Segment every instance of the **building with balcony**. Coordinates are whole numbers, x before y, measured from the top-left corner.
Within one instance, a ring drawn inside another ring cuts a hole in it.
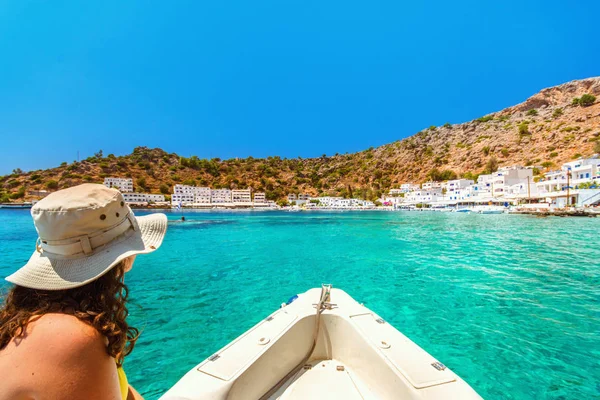
[[[526,184],[533,181],[533,170],[530,168],[526,168],[518,166],[502,167],[492,174],[480,175],[477,182],[481,189],[481,193],[485,192],[489,193],[492,197],[504,197],[505,192],[507,192],[509,187],[520,184]]]
[[[474,180],[464,179],[459,179],[455,180],[451,180],[443,183],[442,185],[443,199],[452,201],[455,200],[461,200],[465,197],[468,197],[465,189],[474,184]]]
[[[121,193],[129,193],[133,192],[133,182],[132,178],[124,178],[108,177],[104,179],[104,184],[106,187],[118,189]]]
[[[171,197],[171,203],[174,205],[205,204],[211,204],[211,189],[207,187],[200,187],[187,185],[175,184],[173,190],[173,194]]]
[[[596,156],[591,158],[585,159],[581,158],[575,161],[569,162],[562,165],[560,170],[546,172],[543,179],[536,183],[537,188],[540,193],[549,193],[563,190],[567,188],[576,188],[583,184],[593,184],[594,182],[600,185],[600,159]]]
[[[404,203],[411,204],[426,204],[440,201],[444,200],[442,192],[441,183],[439,187],[431,187],[428,189],[422,189],[416,190],[412,192],[407,193],[404,198]]]
[[[266,197],[264,192],[255,192],[253,198],[254,203],[257,204],[266,204]]]
[[[137,193],[123,193],[124,201],[131,204],[139,204],[154,203],[165,202],[165,197],[161,194]]]
[[[229,189],[212,189],[211,192],[211,203],[214,204],[228,204],[232,203],[232,191]]]
[[[252,201],[251,192],[252,192],[250,188],[246,188],[248,189],[235,189],[231,191],[232,199],[233,203],[251,203]]]
[[[426,182],[421,185],[421,188],[425,190],[437,189],[441,189],[442,185],[442,183],[441,182],[433,181],[428,181],[430,182]]]

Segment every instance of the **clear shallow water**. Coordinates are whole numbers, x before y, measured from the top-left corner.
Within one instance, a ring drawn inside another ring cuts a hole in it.
[[[147,398],[156,399],[192,367],[265,317],[291,296],[329,281],[384,317],[390,323],[460,375],[486,399],[600,399],[600,219],[541,218],[507,215],[470,215],[447,213],[390,213],[380,212],[324,213],[232,212],[228,213],[186,212],[187,223],[171,222],[163,247],[152,255],[139,257],[127,278],[133,304],[130,308],[134,324],[144,329],[139,342],[124,364],[131,383]],[[0,210],[0,277],[4,277],[26,261],[34,247],[36,235],[27,210]],[[173,221],[182,214],[168,214]]]

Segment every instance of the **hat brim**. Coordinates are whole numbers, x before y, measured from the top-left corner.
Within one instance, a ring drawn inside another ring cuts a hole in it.
[[[14,284],[32,289],[53,290],[64,290],[82,286],[102,276],[121,261],[133,255],[150,253],[156,250],[161,245],[167,229],[167,215],[158,213],[145,216],[136,217],[139,229],[128,233],[97,250],[92,255],[66,259],[53,259],[37,251],[33,253],[27,264],[5,279]]]

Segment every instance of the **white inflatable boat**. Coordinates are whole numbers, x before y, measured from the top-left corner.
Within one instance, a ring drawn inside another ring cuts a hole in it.
[[[192,369],[160,399],[167,400],[239,400],[253,400],[344,399],[482,399],[468,384],[446,367],[373,312],[355,301],[344,291],[325,286],[321,289],[312,289],[286,304],[238,338]]]

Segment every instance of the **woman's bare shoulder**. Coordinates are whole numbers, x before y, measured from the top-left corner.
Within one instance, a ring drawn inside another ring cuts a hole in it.
[[[114,359],[107,353],[105,339],[97,330],[73,316],[62,314],[46,314],[28,325],[25,337],[15,338],[0,354],[0,370],[8,371],[10,385],[4,387],[0,383],[0,389],[10,393],[24,392],[42,394],[48,398],[78,398],[95,399],[118,398],[119,389],[117,373]]]
[[[14,339],[5,350],[16,353],[27,354],[29,358],[44,357],[50,357],[56,361],[67,361],[83,354],[95,355],[99,357],[104,355],[108,356],[104,337],[93,327],[71,315],[55,313],[51,313],[29,322],[25,335]]]

